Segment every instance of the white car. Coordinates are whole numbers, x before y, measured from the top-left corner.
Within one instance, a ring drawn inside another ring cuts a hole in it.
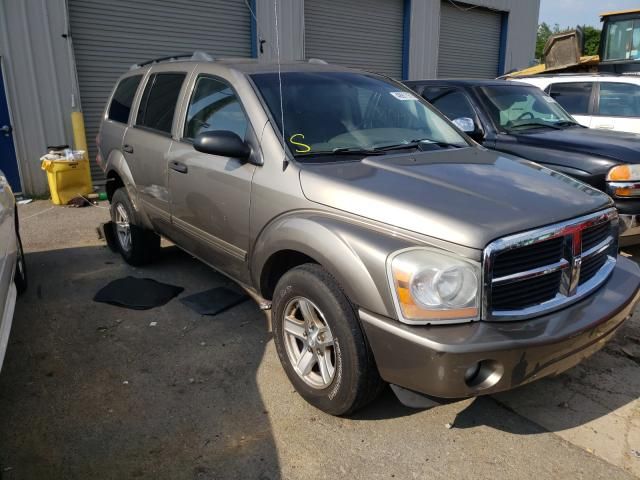
[[[640,76],[628,75],[598,74],[545,74],[535,76],[514,78],[510,80],[531,84],[538,87],[546,92],[565,108],[577,121],[587,127],[635,133],[640,133]]]
[[[1,369],[7,347],[17,295],[23,292],[27,287],[26,271],[22,246],[19,233],[17,210],[14,196],[8,183],[1,170],[0,172],[0,369]]]

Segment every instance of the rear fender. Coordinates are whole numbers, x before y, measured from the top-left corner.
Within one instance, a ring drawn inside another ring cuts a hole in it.
[[[105,170],[107,177],[113,172],[119,176],[123,183],[137,215],[137,219],[145,228],[153,230],[153,227],[138,197],[136,185],[129,167],[123,154],[117,150],[112,150],[109,154],[107,161],[105,163]]]

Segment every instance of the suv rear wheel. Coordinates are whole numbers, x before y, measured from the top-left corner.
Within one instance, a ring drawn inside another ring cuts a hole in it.
[[[288,377],[300,395],[317,408],[333,415],[347,415],[373,401],[384,385],[378,373],[370,348],[362,331],[354,308],[331,275],[317,264],[305,264],[289,271],[280,280],[275,288],[272,315],[274,339],[280,360]]]
[[[117,247],[125,261],[130,264],[137,266],[146,264],[152,261],[158,253],[160,246],[160,237],[154,232],[139,225],[137,221],[135,211],[128,196],[126,189],[123,187],[115,191],[111,203],[111,214]]]

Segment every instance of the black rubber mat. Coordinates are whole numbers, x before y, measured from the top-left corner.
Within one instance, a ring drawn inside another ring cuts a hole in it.
[[[144,278],[137,278],[129,276],[124,278],[112,281],[95,294],[94,301],[137,310],[145,310],[164,305],[184,290],[182,287],[161,283],[152,279]]]
[[[225,287],[217,287],[195,294],[181,298],[180,301],[188,307],[201,315],[216,315],[250,298],[246,293],[238,291]]]

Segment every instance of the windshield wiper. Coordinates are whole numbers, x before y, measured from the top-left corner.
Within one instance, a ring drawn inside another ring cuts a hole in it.
[[[373,149],[378,152],[382,152],[396,150],[400,150],[410,148],[416,148],[420,149],[421,144],[433,144],[442,147],[463,148],[463,146],[456,144],[449,143],[441,141],[440,141],[427,138],[423,139],[418,139],[403,143],[384,146]]]
[[[562,130],[562,127],[554,123],[538,122],[528,122],[524,123],[521,123],[513,125],[507,129],[512,130],[523,127],[540,127],[544,128],[545,127],[554,129],[558,130]]]
[[[334,155],[360,155],[358,156],[367,155],[365,156],[374,155],[382,155],[385,153],[372,149],[368,149],[357,147],[340,147],[332,150],[322,151],[311,151],[300,154],[296,156],[304,157],[311,156]]]
[[[564,121],[555,122],[554,125],[561,126],[561,127],[574,126],[583,126],[576,122],[568,120],[564,120]]]

